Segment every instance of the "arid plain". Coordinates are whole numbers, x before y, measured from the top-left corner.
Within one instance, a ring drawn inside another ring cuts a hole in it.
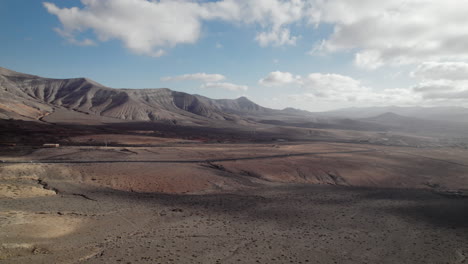
[[[112,89],[85,78],[65,79],[49,79],[0,68],[0,222],[0,263],[468,263],[468,140],[465,108],[399,108],[365,109],[366,116],[338,116],[334,113],[314,113],[290,108],[279,110],[262,107],[244,97],[231,100],[220,100],[163,89]],[[353,114],[352,109],[339,115]]]
[[[310,142],[238,143],[205,143],[196,141],[142,136],[115,136],[107,134],[72,138],[75,143],[108,140],[119,146],[67,146],[58,148],[16,147],[4,148],[1,155],[3,162],[0,166],[1,184],[1,261],[8,263],[320,263],[466,263],[468,238],[466,191],[460,186],[468,186],[468,149],[445,147],[422,148],[385,146],[373,144]]]

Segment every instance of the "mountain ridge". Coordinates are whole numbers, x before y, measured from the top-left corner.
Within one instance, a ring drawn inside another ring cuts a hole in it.
[[[336,116],[357,119],[369,118],[388,113],[393,113],[398,115],[426,120],[439,121],[444,121],[468,123],[468,108],[457,106],[422,107],[408,106],[404,107],[400,106],[382,106],[378,107],[355,107],[339,109],[320,113],[322,115],[332,117]]]
[[[41,116],[52,114],[55,107],[88,114],[130,121],[164,121],[198,123],[197,119],[205,120],[239,121],[243,119],[241,115],[246,113],[255,114],[255,112],[272,113],[277,110],[262,107],[245,97],[234,99],[212,99],[199,95],[193,95],[164,88],[140,89],[125,89],[111,88],[87,78],[54,79],[19,73],[5,68],[0,68],[0,112],[4,117],[15,118],[22,117],[36,119]],[[16,111],[22,108],[30,108],[35,110],[25,111]],[[21,108],[16,107],[23,104]]]
[[[438,134],[463,135],[468,127],[468,109],[459,107],[455,108],[428,108],[414,107],[408,108],[392,106],[385,107],[351,108],[319,113],[292,108],[279,110],[262,107],[244,96],[234,99],[213,99],[200,95],[194,95],[165,88],[134,89],[122,88],[111,88],[85,77],[64,79],[45,78],[0,68],[0,119],[13,119],[39,121],[50,123],[66,123],[99,124],[125,122],[162,122],[174,125],[180,125],[214,127],[231,127],[240,125],[248,130],[250,126],[285,127],[307,129],[323,129],[373,131],[398,131],[422,134]]]

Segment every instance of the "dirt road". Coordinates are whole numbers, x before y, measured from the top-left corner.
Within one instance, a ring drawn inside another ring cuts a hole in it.
[[[269,155],[249,157],[228,158],[214,159],[192,160],[36,160],[24,161],[17,160],[13,161],[5,160],[0,161],[0,163],[9,164],[81,164],[116,163],[205,163],[233,161],[257,160],[268,159],[309,156],[329,154],[341,154],[364,153],[373,152],[378,151],[373,149],[369,149],[367,150],[341,151],[323,152],[295,153],[275,155]]]

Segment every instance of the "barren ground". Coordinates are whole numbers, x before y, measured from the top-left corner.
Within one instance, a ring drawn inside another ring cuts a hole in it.
[[[127,142],[129,146],[94,147],[90,146],[70,146],[53,149],[30,147],[3,148],[0,155],[0,262],[5,263],[468,263],[468,201],[465,194],[468,184],[468,153],[467,149],[446,147],[422,148],[340,143],[205,144],[199,142],[159,139],[146,146],[132,146],[143,139],[130,137],[114,139]],[[80,137],[75,141],[88,142],[90,138]]]

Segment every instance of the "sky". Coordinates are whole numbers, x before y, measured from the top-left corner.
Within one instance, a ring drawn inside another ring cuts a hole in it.
[[[456,0],[259,0],[81,0],[0,0],[0,66],[21,72],[52,78],[88,77],[104,85],[115,88],[167,88],[217,99],[245,96],[263,106],[280,109],[290,107],[314,111],[322,111],[340,108],[393,105],[406,106],[468,106],[468,2]]]

